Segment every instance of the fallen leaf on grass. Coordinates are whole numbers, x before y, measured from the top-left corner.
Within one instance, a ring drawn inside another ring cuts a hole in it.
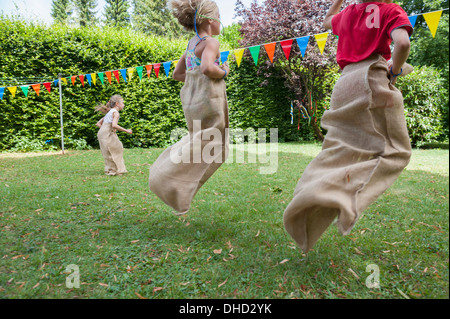
[[[109,285],[104,283],[99,283],[99,285],[105,287],[109,287]]]
[[[139,242],[141,240],[134,240],[130,242],[133,243],[133,244]]]
[[[260,235],[260,231],[259,229],[255,237],[258,237]]]
[[[357,275],[355,271],[354,272],[351,268],[347,269],[350,271],[348,272],[351,272],[353,276],[359,280],[360,279],[358,275]]]
[[[135,295],[140,299],[149,299],[147,298],[146,298],[139,294],[140,293],[135,292]]]
[[[37,288],[40,284],[41,283],[37,283],[36,285],[31,288],[33,289]]]
[[[289,259],[285,259],[283,260],[278,264],[283,264],[289,261]]]
[[[217,249],[213,251],[215,254],[221,254],[222,253],[222,249]]]
[[[164,289],[163,287],[154,287],[153,289],[153,293],[160,291]]]

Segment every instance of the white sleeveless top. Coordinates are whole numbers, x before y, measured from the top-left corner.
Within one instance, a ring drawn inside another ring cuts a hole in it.
[[[114,109],[112,109],[105,115],[103,123],[112,123],[113,121],[113,114],[114,112],[118,112],[117,110],[113,108]]]

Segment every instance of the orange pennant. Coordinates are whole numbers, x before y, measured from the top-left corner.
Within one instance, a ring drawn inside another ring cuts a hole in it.
[[[151,65],[146,65],[145,68],[146,66],[148,78],[150,78],[150,76],[152,69],[153,66]]]
[[[270,44],[265,44],[264,47],[269,58],[272,63],[273,63],[273,59],[276,47],[276,43],[268,43]]]
[[[71,80],[73,85],[74,85],[76,80],[76,76],[71,76]]]
[[[111,84],[111,71],[109,71],[105,72],[106,75],[110,84]]]
[[[38,96],[39,96],[40,90],[40,84],[35,84],[33,85],[32,86],[32,87]]]

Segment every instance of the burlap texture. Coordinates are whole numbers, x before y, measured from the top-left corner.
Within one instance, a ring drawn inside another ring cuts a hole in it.
[[[150,190],[157,195],[160,199],[180,213],[187,212],[195,195],[201,187],[225,161],[228,154],[228,135],[229,122],[225,80],[211,79],[201,72],[200,66],[191,71],[186,70],[186,79],[180,95],[189,134],[163,152],[153,164],[150,169],[149,182]],[[184,161],[177,163],[171,158],[171,154],[182,154],[182,152],[189,152],[188,162]],[[201,121],[201,129],[197,130],[194,126],[194,121]],[[220,138],[215,138],[218,132],[220,132]],[[202,155],[208,153],[207,160]],[[210,134],[216,134],[213,138]]]
[[[123,174],[127,172],[124,162],[123,155],[123,145],[119,139],[115,131],[112,127],[112,123],[103,123],[97,135],[100,146],[101,151],[104,159],[105,165],[105,173],[111,175]]]
[[[284,213],[284,227],[304,252],[311,250],[321,235],[337,217],[337,225],[341,234],[345,235],[349,234],[363,211],[392,185],[409,162],[411,155],[411,147],[404,114],[403,99],[401,92],[389,83],[387,61],[380,56],[376,55],[358,63],[351,64],[345,67],[341,76],[333,90],[330,109],[325,112],[322,119],[322,125],[327,131],[322,150],[319,154],[306,168],[295,189],[293,198]]]

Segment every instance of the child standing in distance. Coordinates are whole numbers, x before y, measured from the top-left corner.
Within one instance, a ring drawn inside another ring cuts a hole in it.
[[[180,96],[189,134],[163,152],[150,168],[149,182],[150,190],[169,206],[176,210],[175,215],[181,215],[187,213],[195,195],[200,188],[225,161],[228,154],[228,107],[226,93],[225,77],[230,73],[228,65],[224,64],[219,67],[220,47],[219,41],[210,36],[220,35],[220,18],[218,6],[213,0],[169,0],[168,5],[174,15],[182,26],[188,31],[196,31],[195,36],[189,41],[187,49],[180,59],[173,73],[173,78],[184,83]],[[188,161],[173,161],[173,155],[188,152]]]
[[[110,175],[121,175],[127,172],[123,158],[123,146],[116,133],[117,130],[131,134],[132,134],[132,130],[122,128],[118,124],[120,116],[119,113],[124,107],[123,98],[119,95],[113,95],[106,105],[100,105],[95,109],[107,115],[98,121],[97,125],[100,129],[97,135],[105,164],[105,174]]]
[[[397,77],[411,71],[403,66],[408,57],[410,49],[409,35],[414,31],[404,10],[391,0],[371,1],[361,1],[357,4],[352,4],[339,13],[343,0],[335,0],[324,20],[324,26],[338,36],[337,62],[343,71],[333,90],[330,109],[324,113],[321,126],[328,131],[324,141],[322,151],[306,168],[294,191],[294,197],[284,212],[284,224],[287,231],[304,252],[308,252],[336,217],[340,234],[348,235],[363,211],[394,183],[409,162],[411,154],[411,147],[405,119],[402,94],[394,85]],[[391,58],[390,43],[394,41],[394,50],[391,63],[386,62]]]

